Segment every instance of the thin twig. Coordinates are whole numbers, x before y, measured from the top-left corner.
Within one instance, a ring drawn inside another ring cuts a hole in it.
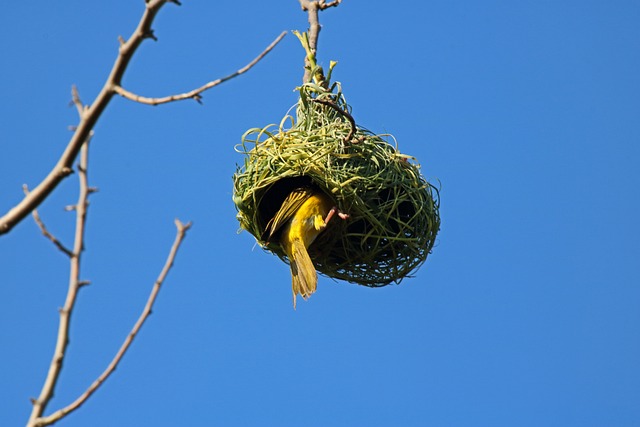
[[[184,224],[176,219],[175,222],[177,229],[176,237],[167,259],[159,276],[154,284],[145,306],[140,316],[113,359],[102,374],[94,381],[88,389],[73,402],[67,406],[46,417],[40,418],[35,426],[43,426],[52,424],[80,407],[107,379],[112,374],[130,346],[145,322],[151,313],[155,301],[162,285],[167,275],[173,264],[179,248],[185,236],[187,231],[191,226],[191,222]]]
[[[44,236],[49,240],[62,252],[69,257],[73,257],[73,252],[61,243],[54,235],[49,232],[41,218],[39,214],[37,209],[32,210],[32,216],[37,225]],[[28,187],[25,183],[23,186],[23,190],[26,196],[29,192]]]
[[[47,425],[41,422],[42,415],[53,395],[64,361],[69,340],[69,332],[71,317],[76,302],[79,289],[88,282],[80,280],[80,266],[81,256],[84,246],[84,239],[88,201],[88,196],[91,192],[88,183],[87,171],[88,167],[88,153],[89,139],[82,146],[80,161],[78,166],[80,191],[77,204],[75,205],[76,217],[76,229],[73,249],[70,254],[70,270],[69,285],[64,306],[59,311],[60,318],[57,338],[54,352],[48,373],[38,398],[33,400],[33,408],[27,426],[31,427]]]
[[[214,80],[198,88],[188,92],[159,98],[152,98],[140,96],[125,89],[119,85],[115,86],[114,89],[118,94],[130,100],[144,104],[151,105],[157,105],[177,101],[188,99],[192,99],[200,103],[202,98],[201,94],[205,91],[240,75],[248,71],[273,49],[282,39],[288,33],[282,32],[269,46],[254,59],[242,68],[231,74],[225,77]]]
[[[333,102],[316,98],[312,98],[311,101],[324,105],[328,106],[346,118],[349,122],[351,126],[350,132],[345,138],[345,142],[351,141],[357,130],[356,122],[352,116],[348,111],[344,110],[337,105]]]
[[[335,0],[328,3],[324,3],[326,2],[324,0],[320,0],[319,5],[320,10],[322,10],[332,7],[338,6],[341,2],[341,0]]]
[[[80,119],[82,119],[84,114],[88,108],[88,106],[84,105],[81,100],[79,94],[77,87],[74,85],[72,85],[72,103],[76,108],[78,112]]]

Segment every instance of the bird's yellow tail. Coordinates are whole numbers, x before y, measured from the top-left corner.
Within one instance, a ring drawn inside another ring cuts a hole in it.
[[[301,239],[294,239],[292,243],[291,252],[289,256],[292,278],[292,285],[294,310],[296,306],[296,300],[297,294],[300,294],[305,300],[316,291],[317,285],[317,273],[305,246]]]

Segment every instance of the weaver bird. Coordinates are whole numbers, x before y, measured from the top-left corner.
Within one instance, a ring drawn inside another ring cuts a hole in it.
[[[316,291],[317,283],[317,274],[307,249],[327,225],[333,216],[337,214],[341,219],[346,219],[348,215],[340,212],[327,195],[320,191],[308,187],[296,188],[288,195],[275,215],[268,223],[266,229],[269,233],[269,239],[273,236],[275,232],[282,228],[280,235],[280,244],[289,259],[292,278],[293,306],[295,310],[297,294],[300,294],[305,300]]]

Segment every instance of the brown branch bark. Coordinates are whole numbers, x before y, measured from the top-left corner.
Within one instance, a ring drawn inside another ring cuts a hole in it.
[[[158,11],[168,0],[148,0],[145,10],[137,27],[128,40],[120,45],[119,52],[108,78],[99,94],[90,106],[82,108],[80,121],[64,152],[54,167],[41,183],[37,186],[20,202],[6,213],[0,220],[0,235],[8,232],[34,209],[39,206],[64,178],[72,173],[72,165],[85,141],[106,107],[115,93],[114,87],[119,85],[133,55],[144,39],[152,36],[151,25]]]
[[[78,202],[69,209],[76,211],[76,229],[73,249],[69,250],[47,230],[38,214],[37,209],[33,209],[32,214],[42,233],[70,258],[70,275],[68,291],[64,306],[59,310],[60,318],[57,338],[54,352],[45,381],[38,398],[32,400],[33,408],[26,427],[40,427],[50,425],[58,421],[77,409],[99,388],[114,371],[128,349],[150,313],[161,286],[171,268],[180,245],[192,223],[183,224],[176,219],[177,235],[167,260],[160,274],[153,287],[143,312],[112,361],[105,370],[83,394],[70,404],[48,416],[42,416],[54,393],[63,365],[69,340],[69,333],[71,318],[76,302],[79,289],[90,282],[80,279],[80,267],[81,255],[84,249],[84,239],[88,201],[88,196],[97,189],[88,185],[88,153],[89,143],[94,131],[90,131],[88,138],[81,148],[78,172],[80,190]],[[76,107],[81,118],[87,109],[80,100],[77,89],[72,87],[72,102]],[[25,185],[24,190],[28,197],[29,192]]]
[[[75,86],[72,90],[73,103],[77,106],[80,116],[80,122],[74,129],[74,133],[65,150],[56,164],[46,177],[27,195],[16,205],[0,218],[0,235],[7,233],[43,202],[65,177],[72,173],[72,166],[79,152],[81,147],[110,101],[117,92],[126,97],[125,93],[135,98],[135,95],[125,91],[121,86],[122,78],[132,58],[140,44],[147,38],[157,40],[151,28],[154,18],[164,4],[169,3],[181,4],[176,0],[146,0],[146,7],[137,27],[127,41],[120,37],[119,53],[113,65],[110,73],[102,89],[91,105],[85,106],[80,102]],[[190,98],[197,99],[199,93],[245,72],[255,64],[252,65],[220,80],[209,83],[209,87],[200,88],[200,92],[193,91],[181,99],[179,94],[176,100]],[[274,46],[270,46],[255,62],[259,61]],[[282,35],[272,44],[274,45],[281,39]],[[163,99],[158,103],[169,102]],[[138,101],[142,102],[143,97],[139,97]],[[143,98],[147,101],[151,98]]]
[[[151,292],[143,310],[137,321],[129,333],[118,351],[103,373],[72,403],[48,416],[34,419],[27,427],[40,427],[52,424],[74,411],[87,401],[91,396],[108,378],[115,370],[122,359],[145,322],[151,313],[159,291],[173,264],[180,246],[186,235],[187,230],[191,227],[191,222],[184,224],[176,219],[175,222],[177,229],[176,237],[164,266],[152,288]]]
[[[219,85],[248,71],[273,49],[282,39],[286,34],[286,32],[282,32],[269,46],[248,64],[231,74],[227,76],[211,81],[200,87],[185,93],[156,98],[151,98],[138,95],[129,91],[118,85],[114,88],[117,93],[123,97],[136,102],[149,105],[156,105],[188,99],[192,99],[200,103],[202,98],[201,94],[205,91]]]
[[[80,186],[80,192],[77,204],[75,205],[76,217],[76,227],[74,245],[70,255],[70,270],[69,285],[64,306],[59,311],[60,318],[57,338],[53,357],[44,383],[38,398],[33,400],[33,408],[27,426],[32,427],[41,425],[40,418],[51,399],[62,368],[69,340],[69,330],[71,318],[79,290],[86,282],[80,280],[80,269],[81,255],[83,251],[87,209],[88,205],[88,196],[91,192],[88,182],[87,174],[88,160],[88,139],[82,147],[81,158],[78,166]]]
[[[341,0],[336,0],[326,3],[325,0],[299,0],[303,11],[307,11],[308,15],[309,27],[308,31],[309,43],[312,54],[316,57],[318,39],[321,28],[319,21],[319,11],[332,7],[338,6],[341,2]],[[303,79],[303,84],[311,80],[311,68],[309,59],[305,56],[305,71]]]
[[[152,289],[150,296],[141,315],[114,358],[105,370],[83,394],[70,404],[48,416],[42,416],[54,393],[63,365],[69,340],[69,333],[71,318],[76,301],[79,289],[90,282],[80,280],[80,267],[81,255],[84,249],[84,238],[89,195],[97,190],[88,184],[88,151],[90,139],[93,133],[91,130],[88,138],[81,148],[78,172],[80,190],[78,201],[72,208],[76,213],[76,229],[73,249],[69,250],[64,246],[47,230],[34,208],[33,215],[36,222],[45,236],[70,258],[70,275],[68,291],[64,306],[59,310],[60,318],[57,338],[54,352],[45,381],[38,398],[32,400],[33,408],[26,427],[40,427],[53,424],[78,408],[99,388],[114,371],[150,314],[160,288],[172,266],[181,243],[186,235],[186,231],[191,227],[191,223],[184,224],[176,219],[177,235],[166,262]],[[72,101],[76,106],[81,117],[86,109],[81,102],[75,86],[72,90]],[[25,195],[29,194],[28,190],[25,185]]]
[[[57,238],[53,234],[49,232],[41,218],[39,214],[37,209],[32,210],[32,216],[36,224],[39,228],[42,234],[49,240],[62,252],[69,257],[73,257],[73,252],[69,249]],[[30,193],[26,184],[22,188],[26,196]]]

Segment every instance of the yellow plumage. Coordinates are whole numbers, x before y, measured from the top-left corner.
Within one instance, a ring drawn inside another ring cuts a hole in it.
[[[336,209],[331,199],[323,193],[310,188],[306,187],[293,190],[287,197],[278,211],[266,226],[270,237],[278,230],[282,228],[280,235],[280,243],[288,258],[290,263],[292,279],[293,304],[296,308],[296,295],[300,294],[305,300],[316,291],[317,283],[317,274],[307,249],[326,226]]]

